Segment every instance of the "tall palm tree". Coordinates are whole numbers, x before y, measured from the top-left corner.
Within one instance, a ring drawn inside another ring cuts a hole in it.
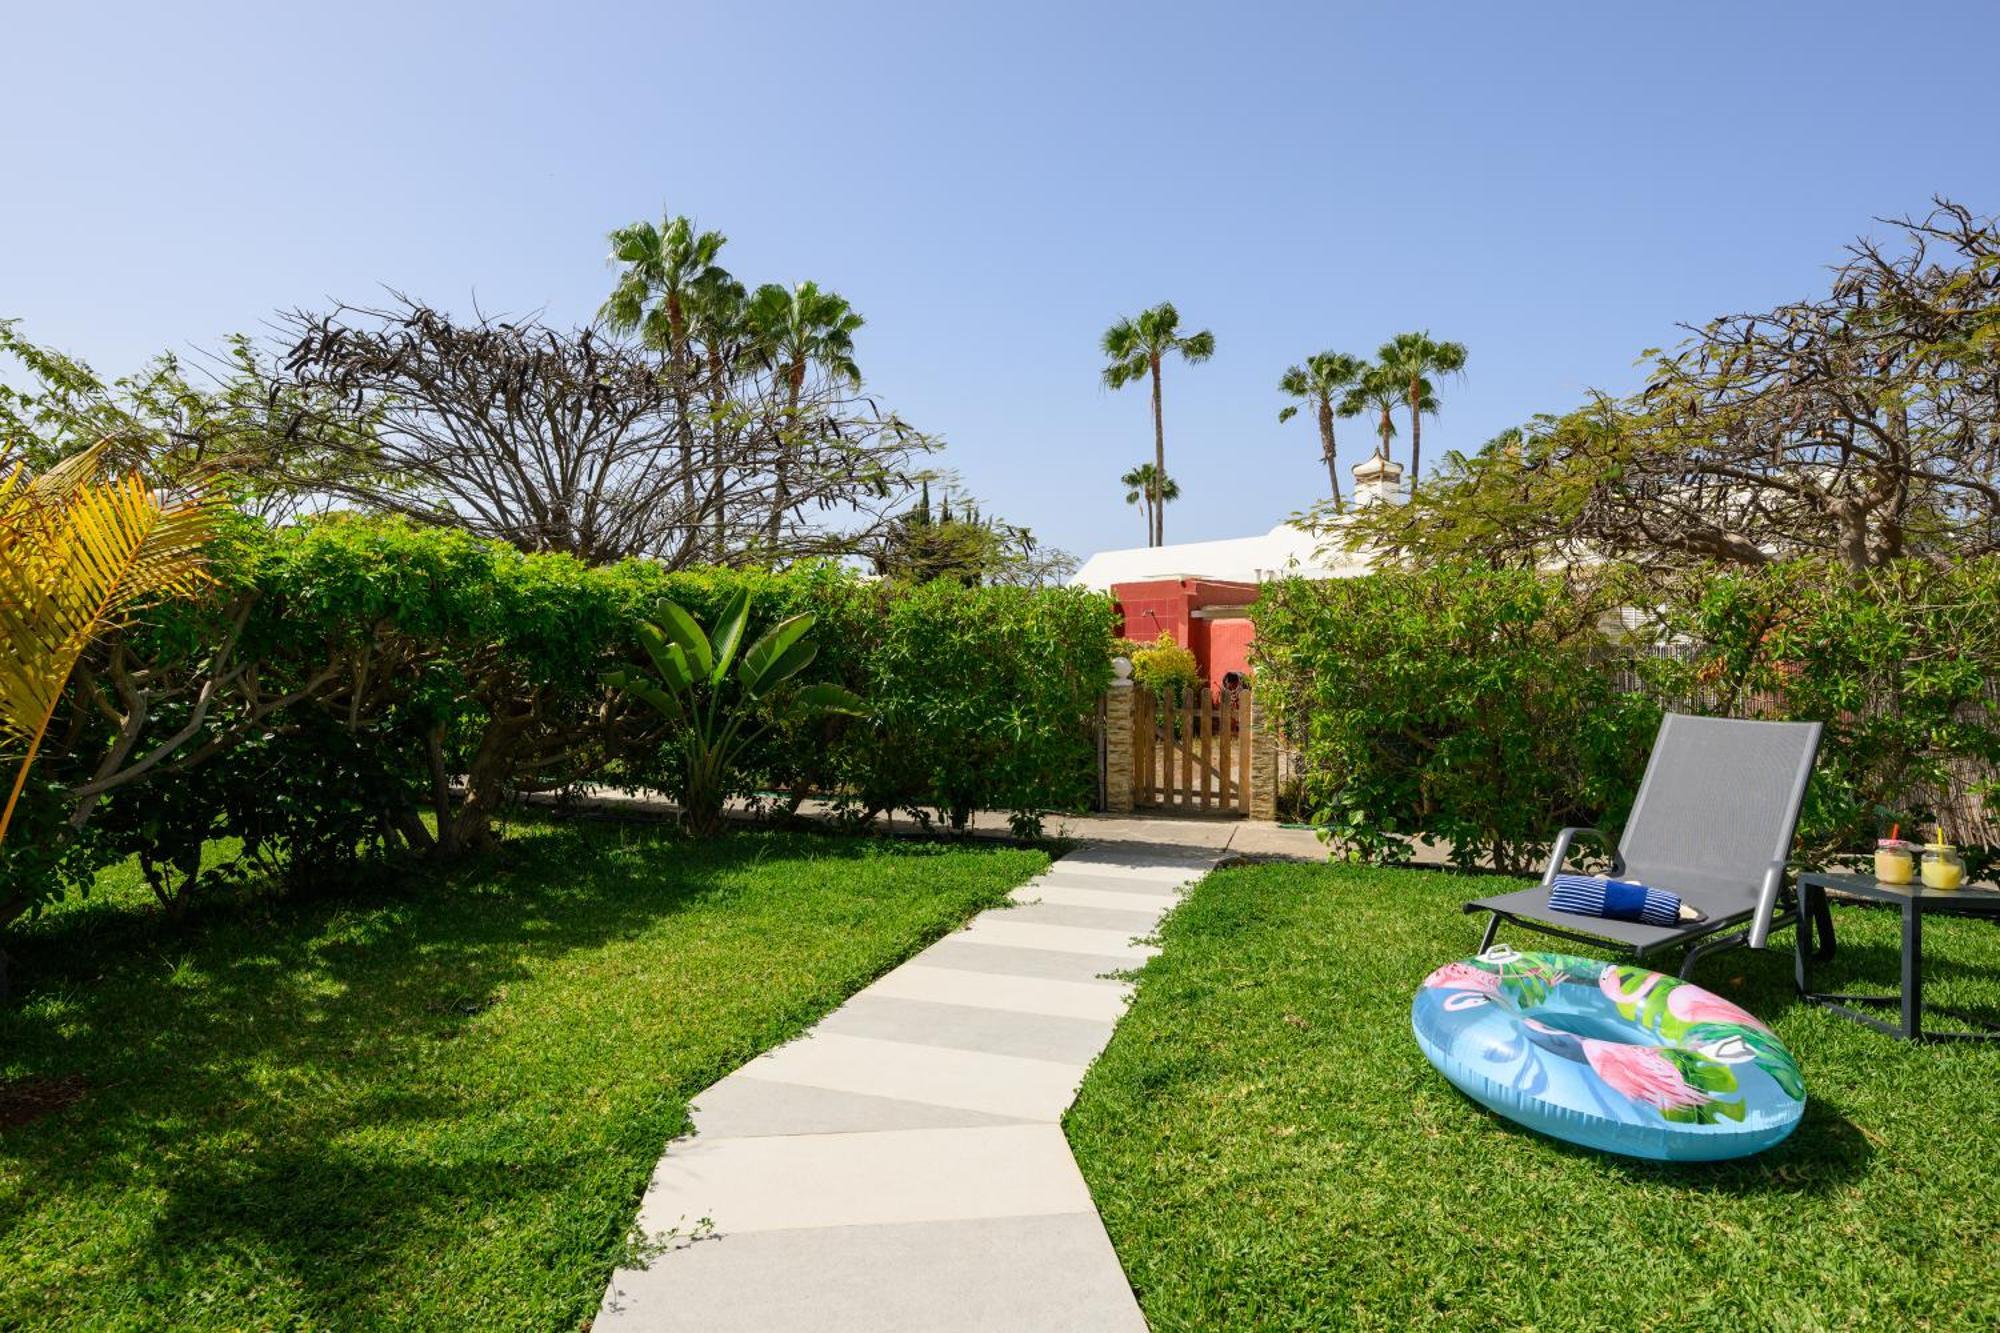
[[[1429,377],[1444,374],[1462,374],[1468,352],[1462,343],[1434,341],[1426,331],[1397,334],[1378,350],[1378,359],[1382,366],[1393,371],[1403,385],[1410,414],[1412,437],[1410,480],[1413,494],[1421,479],[1420,418],[1426,413],[1435,414],[1438,404]],[[1427,398],[1430,406],[1422,406]]]
[[[1162,504],[1178,500],[1180,493],[1179,485],[1170,477],[1161,478],[1154,464],[1149,462],[1134,467],[1121,476],[1120,483],[1128,488],[1125,498],[1127,505],[1140,505],[1146,522],[1148,544],[1152,546],[1156,527],[1154,511],[1156,502]]]
[[[742,283],[728,276],[700,289],[691,308],[692,324],[699,334],[701,369],[708,409],[715,417],[710,429],[716,436],[710,466],[710,491],[705,502],[712,516],[710,561],[719,565],[727,563],[729,556],[727,449],[721,435],[734,428],[734,414],[724,409],[731,400],[734,376],[744,365],[757,363],[758,338],[749,318],[749,293]]]
[[[1115,390],[1144,377],[1150,377],[1152,410],[1155,438],[1155,478],[1165,481],[1161,378],[1162,362],[1169,353],[1178,353],[1184,361],[1196,365],[1213,355],[1215,344],[1212,332],[1205,330],[1183,336],[1179,331],[1179,314],[1171,303],[1163,303],[1132,317],[1122,317],[1103,334],[1100,347],[1108,362],[1102,373],[1103,384]],[[1149,537],[1151,545],[1163,545],[1163,505],[1156,496],[1152,509],[1153,529]]]
[[[612,260],[623,267],[617,283],[599,313],[618,332],[638,332],[645,343],[663,354],[671,372],[671,386],[678,410],[683,460],[682,488],[689,514],[695,513],[697,486],[696,432],[691,400],[696,364],[695,341],[709,342],[703,319],[732,288],[740,294],[741,286],[716,260],[727,238],[718,231],[700,231],[686,215],[666,218],[657,226],[647,220],[611,232]],[[691,545],[700,539],[692,530],[685,535]]]
[[[665,353],[676,370],[686,371],[691,359],[690,349],[701,304],[716,287],[734,280],[716,261],[727,237],[717,231],[700,231],[686,216],[674,216],[657,225],[645,221],[617,229],[610,236],[613,260],[623,267],[618,282],[601,309],[602,316],[618,332],[638,331],[647,344]]]
[[[796,430],[799,405],[808,376],[814,369],[858,389],[862,378],[854,357],[853,335],[865,322],[844,298],[807,280],[788,290],[780,284],[763,284],[750,298],[745,317],[757,341],[757,351],[770,366],[784,394],[785,432]],[[789,508],[789,446],[779,447],[772,507],[768,523],[767,538],[774,548],[781,532],[784,515]]]
[[[1396,433],[1393,412],[1404,403],[1406,389],[1399,372],[1389,367],[1377,365],[1367,368],[1357,382],[1344,394],[1336,408],[1337,415],[1343,418],[1357,417],[1372,411],[1377,414],[1378,451],[1385,457],[1389,457],[1389,443]],[[1417,400],[1422,411],[1435,413],[1436,401],[1427,381],[1421,383]]]
[[[1337,464],[1335,432],[1336,399],[1356,384],[1367,370],[1366,362],[1353,356],[1327,351],[1311,356],[1303,365],[1290,367],[1281,378],[1279,386],[1281,392],[1299,399],[1314,409],[1330,483],[1335,511],[1341,512],[1343,504]],[[1279,423],[1287,421],[1300,411],[1300,404],[1293,404],[1281,409]]]

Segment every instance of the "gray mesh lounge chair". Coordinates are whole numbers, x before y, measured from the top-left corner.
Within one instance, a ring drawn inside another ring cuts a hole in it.
[[[1663,720],[1642,783],[1613,860],[1612,873],[1674,892],[1704,917],[1668,927],[1555,912],[1548,907],[1549,887],[1576,839],[1605,836],[1594,829],[1564,828],[1557,838],[1540,886],[1466,903],[1465,910],[1491,912],[1480,950],[1490,948],[1502,921],[1595,946],[1620,945],[1638,958],[1692,943],[1680,973],[1686,977],[1700,958],[1733,947],[1764,948],[1770,931],[1797,924],[1795,896],[1786,886],[1786,865],[1821,735],[1821,724],[1762,722],[1668,714]],[[1833,955],[1830,913],[1815,916],[1821,960]]]

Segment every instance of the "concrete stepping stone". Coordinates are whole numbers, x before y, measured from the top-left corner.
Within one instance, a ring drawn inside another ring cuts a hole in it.
[[[944,939],[913,959],[913,964],[1050,979],[1117,984],[1118,974],[1127,973],[1137,966],[1132,958],[1055,952],[971,941],[959,936]]]
[[[691,1113],[697,1135],[707,1139],[777,1135],[810,1135],[897,1129],[966,1128],[1022,1122],[1020,1118],[879,1096],[747,1078],[739,1071],[710,1086],[695,1099]]]
[[[817,1027],[817,1032],[854,1035],[1001,1055],[1012,1055],[1086,1065],[1106,1046],[1114,1026],[1113,1022],[1050,1016],[910,1000],[866,993],[856,996]]]
[[[1058,980],[908,963],[877,981],[864,993],[1051,1016],[1117,1021],[1124,1014],[1130,983]]]
[[[594,1330],[671,1330],[677,1333],[771,1333],[775,1330],[815,1330],[826,1333],[1144,1333],[1145,1326],[1096,1212],[819,1229],[806,1242],[794,1231],[747,1233],[722,1240],[695,1242],[652,1269],[619,1273]]]

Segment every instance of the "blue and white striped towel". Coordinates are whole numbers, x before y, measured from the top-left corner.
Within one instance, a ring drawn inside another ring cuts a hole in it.
[[[1557,874],[1552,883],[1549,901],[1550,909],[1573,914],[1640,922],[1658,926],[1674,926],[1680,923],[1681,900],[1677,895],[1632,881],[1573,874]]]

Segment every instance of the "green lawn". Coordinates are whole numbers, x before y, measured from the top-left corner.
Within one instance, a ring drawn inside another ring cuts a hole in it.
[[[1164,952],[1144,968],[1135,1006],[1086,1082],[1067,1131],[1153,1328],[1990,1328],[2000,1324],[2000,1048],[1904,1045],[1795,1002],[1788,953],[1726,955],[1707,961],[1697,979],[1768,1019],[1799,1058],[1809,1086],[1806,1120],[1788,1141],[1765,1155],[1726,1165],[1667,1167],[1596,1155],[1517,1128],[1458,1094],[1424,1059],[1408,1030],[1411,994],[1431,968],[1475,949],[1479,928],[1457,905],[1494,887],[1492,880],[1328,865],[1243,867],[1211,875],[1164,926]],[[1965,921],[1926,924],[1932,999],[2000,1016],[2000,928]],[[1894,984],[1895,921],[1863,908],[1836,908],[1844,959],[1829,981]]]
[[[45,919],[11,940],[21,994],[0,1012],[0,1078],[82,1088],[81,1100],[0,1136],[0,1327],[575,1329],[593,1314],[651,1168],[699,1088],[813,1021],[851,992],[1045,866],[1041,852],[745,832],[697,848],[660,831],[573,823],[522,828],[499,862],[452,882],[383,883],[338,899],[249,898],[170,926],[129,871],[111,873],[91,903]]]

